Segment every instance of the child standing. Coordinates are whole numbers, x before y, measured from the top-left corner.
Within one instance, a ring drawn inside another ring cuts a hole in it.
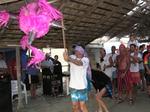
[[[135,44],[138,48],[139,44],[136,38],[135,34],[130,34],[129,39],[127,46],[129,49],[130,47],[130,45],[133,44]]]

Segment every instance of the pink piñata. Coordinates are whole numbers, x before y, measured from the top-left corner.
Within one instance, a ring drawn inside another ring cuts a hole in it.
[[[41,62],[45,59],[45,54],[40,50],[32,46],[29,47],[29,48],[31,51],[31,57],[32,57],[28,64],[28,66],[33,65],[35,65]]]
[[[1,11],[0,12],[0,27],[4,26],[5,28],[8,22],[10,17],[9,13],[5,10]]]

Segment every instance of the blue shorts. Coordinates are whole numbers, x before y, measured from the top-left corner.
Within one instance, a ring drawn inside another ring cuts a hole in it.
[[[92,88],[92,85],[91,81],[87,76],[87,91],[90,92]]]
[[[79,90],[71,88],[70,89],[71,98],[72,102],[85,101],[89,100],[88,99],[88,93],[87,89],[83,89]]]
[[[145,75],[145,70],[144,69],[140,69],[142,70],[138,70],[140,71],[140,75],[143,76]]]
[[[114,71],[112,73],[112,79],[116,79],[117,77],[117,73],[118,72]]]
[[[108,85],[107,83],[106,87],[105,85],[107,93],[110,98],[112,98],[112,86],[110,82]]]

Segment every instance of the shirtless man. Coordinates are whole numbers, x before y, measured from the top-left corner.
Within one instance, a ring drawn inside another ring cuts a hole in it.
[[[119,53],[120,53],[116,58],[117,73],[118,75],[117,74],[118,82],[118,103],[120,103],[124,100],[122,98],[122,94],[123,82],[125,82],[125,84],[126,90],[128,95],[132,94],[131,93],[130,90],[131,92],[130,83],[130,78],[128,74],[130,62],[129,64],[130,60],[129,62],[129,55],[127,49],[122,43],[119,47]]]

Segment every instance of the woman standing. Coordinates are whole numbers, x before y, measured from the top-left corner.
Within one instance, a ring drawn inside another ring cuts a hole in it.
[[[39,70],[37,66],[38,65],[32,65],[28,67],[27,70],[29,80],[30,88],[31,97],[35,98],[36,96],[36,92],[37,84],[39,83],[39,79],[38,74],[39,74]]]

